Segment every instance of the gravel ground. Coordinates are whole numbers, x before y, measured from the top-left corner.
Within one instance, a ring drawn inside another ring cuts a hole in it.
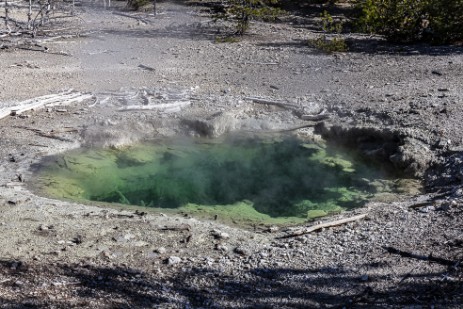
[[[308,47],[304,42],[319,35],[301,23],[253,24],[249,35],[240,42],[217,44],[214,39],[220,26],[212,24],[200,7],[161,3],[159,16],[155,18],[140,13],[133,18],[115,14],[120,11],[83,6],[76,25],[84,35],[73,39],[41,42],[49,51],[12,48],[0,52],[0,107],[16,105],[20,101],[69,89],[92,94],[94,98],[78,104],[41,109],[1,119],[0,209],[0,308],[363,308],[461,308],[463,292],[461,265],[463,246],[462,212],[463,194],[461,172],[463,163],[462,92],[463,60],[461,47],[391,46],[378,39],[354,35],[347,36],[352,52],[328,55]],[[31,166],[45,156],[83,145],[116,146],[154,137],[182,134],[215,136],[237,130],[268,131],[293,129],[300,126],[309,126],[294,133],[343,143],[372,159],[391,164],[424,181],[426,192],[371,202],[361,209],[321,220],[329,221],[367,213],[362,220],[294,237],[281,238],[302,228],[275,229],[265,226],[244,229],[207,219],[149,212],[106,205],[86,205],[46,198],[36,194]],[[165,104],[174,101],[190,101],[189,106],[167,110],[118,111],[144,100]],[[259,97],[286,103],[285,108],[255,103],[248,97]],[[304,115],[317,113],[322,110],[331,117],[316,123],[304,120]]]

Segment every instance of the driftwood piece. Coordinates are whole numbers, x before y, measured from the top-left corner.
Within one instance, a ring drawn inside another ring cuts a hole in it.
[[[78,132],[78,130],[73,128],[66,128],[62,130],[58,131],[55,131],[45,132],[42,130],[34,128],[32,128],[24,126],[15,126],[13,127],[18,128],[34,132],[35,133],[39,136],[58,140],[63,141],[71,141],[68,139],[63,137],[57,136],[57,134],[74,132]]]
[[[308,234],[321,229],[324,228],[337,226],[356,221],[360,220],[366,217],[368,215],[366,214],[363,214],[355,216],[348,218],[346,218],[338,220],[326,222],[311,226],[279,237],[276,238],[278,239],[282,239],[300,236],[303,235]]]
[[[312,121],[319,121],[324,120],[329,118],[331,116],[324,110],[320,112],[321,113],[311,115],[307,114],[302,115],[299,117],[303,120]]]
[[[431,201],[424,201],[426,202],[422,202],[409,205],[408,208],[415,209],[413,208],[418,208],[422,207],[431,206],[433,205],[433,202]]]
[[[191,105],[191,101],[178,101],[174,102],[161,104],[141,105],[130,105],[123,107],[119,108],[118,111],[131,111],[152,110],[168,110],[180,108],[185,107]]]
[[[149,20],[140,16],[134,15],[118,12],[112,12],[112,14],[121,16],[134,19],[140,22],[146,23],[147,24],[151,23],[151,20]]]
[[[92,97],[92,95],[88,94],[83,94],[79,92],[73,92],[70,90],[59,94],[55,94],[47,95],[23,101],[14,106],[0,109],[0,119],[4,118],[10,115],[18,115],[27,111],[39,109],[45,107],[68,105],[72,103],[79,103]]]
[[[144,70],[150,71],[152,72],[156,70],[152,67],[141,64],[139,65],[138,66],[138,67]]]
[[[254,97],[246,97],[243,99],[251,101],[254,103],[270,105],[272,105],[287,109],[294,110],[300,110],[300,108],[298,105],[284,102],[271,100],[262,98]]]
[[[242,64],[247,65],[278,65],[281,63],[277,62],[242,62]]]
[[[164,231],[191,231],[191,226],[188,224],[186,224],[182,223],[182,224],[171,226],[165,226],[159,229],[159,230]]]
[[[275,132],[281,132],[281,133],[285,132],[289,132],[296,131],[300,129],[312,127],[314,127],[318,124],[316,123],[308,123],[310,124],[306,124],[299,126],[291,128],[279,130]]]
[[[46,104],[46,107],[61,106],[66,106],[75,103],[80,103],[88,99],[93,98],[93,95],[89,94],[83,94],[77,93],[76,95],[72,96],[69,98],[64,99],[64,98],[57,102]]]

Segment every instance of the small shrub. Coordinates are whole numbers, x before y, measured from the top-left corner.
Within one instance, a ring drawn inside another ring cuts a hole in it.
[[[282,14],[282,10],[272,6],[273,5],[277,4],[278,0],[228,0],[225,5],[224,11],[215,15],[214,20],[233,20],[235,23],[235,28],[236,30],[235,35],[243,35],[249,28],[250,20],[257,19],[269,21],[274,20],[278,16]]]
[[[141,8],[146,6],[152,4],[152,0],[128,0],[127,3],[127,8],[134,10],[140,10]]]
[[[315,39],[309,40],[308,43],[309,46],[317,49],[327,53],[342,52],[344,52],[348,51],[348,47],[346,42],[344,38],[339,37],[335,37],[331,39],[327,38],[325,34]]]
[[[361,31],[385,35],[388,40],[396,42],[402,42],[407,43],[411,42],[424,41],[436,43],[445,43],[463,39],[463,0],[357,0],[356,6],[359,12],[359,14],[356,24]]]
[[[215,43],[236,43],[240,41],[239,37],[235,36],[217,36],[219,37],[215,37]]]
[[[333,17],[325,10],[321,15],[321,26],[323,30],[324,31],[330,33],[341,33],[343,29],[343,23],[340,21],[335,21]]]

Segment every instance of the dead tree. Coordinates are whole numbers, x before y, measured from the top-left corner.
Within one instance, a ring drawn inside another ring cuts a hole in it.
[[[5,0],[5,15],[4,20],[5,24],[5,28],[9,31],[11,30],[9,26],[9,9],[8,0]]]

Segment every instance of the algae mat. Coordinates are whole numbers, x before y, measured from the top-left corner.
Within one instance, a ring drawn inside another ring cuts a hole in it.
[[[317,217],[363,205],[366,200],[379,191],[377,182],[385,178],[384,173],[332,148],[308,143],[291,136],[256,137],[230,136],[217,140],[177,138],[169,141],[155,141],[122,149],[80,149],[45,159],[37,170],[39,191],[51,197],[76,200],[81,202],[86,200],[143,206],[159,209],[169,209],[201,215],[211,215],[258,223],[297,223]]]

